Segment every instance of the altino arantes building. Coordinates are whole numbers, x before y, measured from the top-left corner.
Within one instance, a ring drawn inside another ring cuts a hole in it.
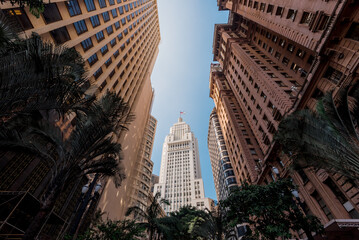
[[[123,133],[120,140],[122,146],[124,159],[123,164],[127,178],[117,190],[111,180],[104,185],[103,190],[98,206],[110,219],[122,219],[130,204],[146,204],[141,193],[145,194],[149,193],[152,164],[150,157],[156,124],[156,120],[150,116],[150,112],[154,94],[151,84],[150,76],[158,53],[158,47],[160,40],[160,34],[157,5],[157,0],[58,0],[45,4],[45,10],[38,18],[31,14],[28,7],[22,8],[12,5],[8,2],[2,3],[0,11],[5,15],[7,19],[21,29],[21,37],[29,36],[33,32],[39,34],[44,40],[74,48],[81,54],[85,62],[93,92],[99,97],[108,90],[115,92],[128,102],[136,118],[129,127],[128,131]],[[15,160],[13,154],[7,153],[0,158],[0,189],[2,193],[27,194],[25,200],[36,202],[40,197],[50,175],[49,171],[37,161],[21,157]],[[77,189],[69,189],[60,201],[52,219],[59,227],[57,231],[65,229],[70,219],[77,200],[81,193],[80,189],[86,180],[73,185]],[[26,221],[17,221],[22,214],[2,219],[8,222],[0,224],[0,233],[19,233],[26,228]],[[71,121],[68,121],[68,126],[63,126],[64,129],[71,127]],[[11,199],[12,195],[6,195],[3,200]],[[16,210],[7,212],[11,214],[17,214]],[[56,231],[48,231],[54,235]]]
[[[216,24],[213,45],[214,61],[219,62],[211,65],[210,82],[210,97],[214,100],[216,113],[237,183],[247,181],[253,184],[266,184],[278,178],[272,167],[279,169],[280,177],[290,176],[299,187],[300,197],[303,202],[305,212],[319,217],[331,239],[339,239],[344,236],[354,239],[358,233],[354,231],[359,225],[359,194],[359,190],[339,174],[332,175],[322,170],[314,172],[307,169],[293,173],[288,172],[290,160],[277,154],[273,137],[283,116],[298,109],[315,109],[316,103],[325,92],[333,89],[335,94],[341,89],[358,80],[359,48],[359,1],[347,0],[312,1],[306,0],[300,2],[291,0],[283,2],[268,0],[255,1],[251,0],[217,0],[219,10],[230,10],[228,24]],[[212,127],[213,112],[212,112],[209,129],[209,141]],[[218,167],[213,168],[215,179]]]

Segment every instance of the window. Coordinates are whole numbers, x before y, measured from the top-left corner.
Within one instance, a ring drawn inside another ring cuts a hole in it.
[[[17,8],[13,9],[9,9],[5,11],[4,11],[7,16],[12,20],[13,20],[19,24],[22,29],[27,30],[33,28],[33,27],[25,12],[22,8]]]
[[[93,75],[95,78],[96,80],[103,72],[101,66]]]
[[[108,51],[108,47],[106,44],[105,46],[101,48],[101,51],[102,55],[106,54]]]
[[[113,18],[114,18],[118,16],[117,11],[116,9],[112,9],[111,11]]]
[[[115,38],[111,40],[110,43],[112,47],[115,45],[116,45],[116,38]]]
[[[50,31],[50,33],[54,39],[57,44],[61,44],[71,39],[69,35],[66,27],[62,27],[57,29]]]
[[[105,0],[98,0],[99,2],[100,8],[103,8],[107,6]]]
[[[298,12],[292,9],[289,9],[288,12],[287,17],[285,18],[290,19],[293,21],[295,20],[296,14]]]
[[[330,17],[327,15],[324,14],[320,16],[318,24],[316,28],[316,30],[324,30],[328,22]]]
[[[98,15],[97,15],[90,17],[91,22],[93,27],[94,28],[100,25],[100,21]]]
[[[265,10],[266,4],[265,3],[261,3],[260,6],[260,10],[264,12]]]
[[[329,66],[326,72],[324,73],[324,77],[336,84],[338,84],[343,75],[343,73]]]
[[[359,23],[357,22],[353,22],[350,27],[345,37],[346,38],[352,39],[358,41],[359,41]]]
[[[123,6],[125,7],[125,11],[128,12],[129,10],[128,5]]]
[[[113,33],[113,28],[114,27],[110,26],[106,28],[106,30],[108,34],[109,35]]]
[[[110,57],[105,63],[106,67],[108,67],[112,62],[112,58]]]
[[[287,66],[289,63],[289,59],[285,57],[283,57],[282,62],[282,63]]]
[[[85,4],[87,8],[87,10],[88,12],[96,10],[96,8],[93,0],[84,0]]]
[[[284,9],[283,7],[279,7],[278,5],[276,12],[276,14],[274,15],[278,16],[282,16]]]
[[[282,55],[278,52],[275,53],[275,58],[279,60],[281,56]]]
[[[110,20],[109,14],[107,10],[106,12],[102,13],[104,22],[106,22]]]
[[[303,13],[300,23],[302,24],[306,24],[308,25],[311,21],[314,15],[313,13],[307,12],[303,12]]]
[[[105,38],[102,29],[101,31],[95,34],[97,41],[99,42],[103,40]]]
[[[80,20],[80,21],[74,23],[74,26],[78,35],[79,35],[87,31],[87,27],[85,22],[84,20]]]
[[[86,51],[92,47],[93,45],[91,38],[88,38],[81,42],[82,48],[83,46],[84,51]]]
[[[282,47],[284,47],[286,43],[285,40],[281,39],[280,38],[279,45]]]
[[[269,4],[267,9],[267,13],[271,13],[272,14],[274,7],[273,5]]]
[[[121,21],[122,25],[125,25],[126,23],[126,18],[122,18]]]
[[[119,50],[118,50],[113,54],[115,58],[117,58],[119,54]]]
[[[287,49],[289,52],[293,52],[295,48],[293,44],[288,44]]]
[[[304,58],[304,55],[305,57],[306,52],[300,49],[298,49],[296,55],[297,57]]]
[[[114,27],[115,25],[116,30],[120,28],[120,23],[119,22],[115,22]]]
[[[49,4],[44,4],[44,12],[42,13],[45,21],[47,24],[61,20],[62,20],[62,18],[56,4],[55,3],[51,3]]]
[[[316,200],[320,207],[323,211],[329,220],[332,220],[333,218],[333,216],[330,210],[327,206],[325,202],[322,198],[317,191],[314,191],[312,195],[312,197]]]
[[[93,55],[89,57],[88,61],[90,66],[91,66],[98,61],[98,58],[96,53],[94,54]]]
[[[116,4],[115,3],[114,0],[109,0],[109,4],[112,5]]]
[[[77,0],[70,0],[72,1],[67,1],[66,3],[69,13],[71,17],[73,16],[80,15],[82,13]]]
[[[119,7],[118,6],[119,12],[121,15],[124,13],[123,6]]]
[[[123,36],[121,32],[119,35],[118,33],[118,37],[117,35],[119,42],[122,38],[123,40]]]

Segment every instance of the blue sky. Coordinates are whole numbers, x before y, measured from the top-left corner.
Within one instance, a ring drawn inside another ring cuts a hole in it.
[[[158,121],[156,136],[152,156],[154,167],[153,173],[159,175],[162,147],[165,137],[169,132],[170,127],[178,120],[180,110],[187,113],[183,116],[184,121],[190,125],[193,132],[198,139],[202,172],[202,176],[204,181],[206,197],[216,199],[216,195],[214,187],[213,178],[207,146],[207,139],[209,116],[214,106],[213,100],[209,98],[209,78],[210,64],[213,58],[212,49],[214,24],[227,22],[228,12],[224,11],[218,11],[217,0],[158,0],[159,15],[161,36],[161,42],[159,48],[159,54],[152,75],[152,84],[155,91],[155,97],[152,110],[152,114]]]

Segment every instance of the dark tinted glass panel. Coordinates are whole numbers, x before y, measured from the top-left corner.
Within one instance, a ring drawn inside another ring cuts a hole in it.
[[[87,8],[88,12],[95,10],[96,8],[93,0],[84,0],[85,4]]]
[[[117,17],[118,15],[116,9],[115,9],[111,10],[111,11],[113,18]]]
[[[104,12],[103,14],[102,12],[104,22],[106,22],[110,20],[109,13],[108,12]]]
[[[116,4],[115,3],[114,0],[109,0],[109,4],[112,5]]]
[[[103,31],[101,31],[95,34],[95,35],[98,41],[99,42],[104,39],[104,36]]]
[[[93,45],[91,38],[89,38],[81,42],[82,46],[84,50],[85,51],[86,51],[92,47]]]
[[[15,9],[11,9],[3,10],[3,12],[10,18],[10,22],[16,22],[18,25],[18,29],[14,29],[17,31],[26,30],[33,28],[33,27],[24,10],[20,8],[13,8]]]
[[[54,39],[57,44],[60,44],[65,42],[71,39],[70,38],[70,37],[66,28],[67,27],[63,27],[50,31],[50,33]]]
[[[56,4],[55,3],[51,3],[49,4],[45,4],[44,7],[44,12],[42,13],[45,21],[46,23],[50,23],[55,22],[61,20],[62,20],[62,18]]]
[[[100,25],[100,21],[98,15],[94,15],[96,16],[90,17],[91,22],[93,27],[99,26]]]
[[[81,14],[81,10],[80,8],[77,0],[66,1],[68,9],[70,16],[73,16]]]
[[[103,8],[107,6],[105,0],[99,0],[100,9],[101,8]]]
[[[79,35],[87,31],[87,27],[85,21],[83,20],[77,22],[75,22],[74,25],[75,28],[78,35]]]
[[[90,57],[88,60],[88,61],[90,65],[90,66],[94,64],[94,63],[98,61],[98,58],[96,53],[91,56]]]

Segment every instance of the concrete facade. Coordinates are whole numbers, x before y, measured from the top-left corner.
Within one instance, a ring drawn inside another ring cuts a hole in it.
[[[341,235],[353,239],[352,227],[359,226],[357,220],[349,220],[359,218],[359,189],[339,174],[332,175],[322,170],[315,171],[306,169],[296,172],[289,172],[291,160],[278,154],[279,145],[272,140],[282,117],[298,109],[308,108],[314,110],[316,103],[325,92],[333,90],[334,97],[337,92],[358,80],[359,46],[359,5],[357,1],[292,1],[285,2],[269,0],[256,1],[248,0],[217,0],[219,10],[230,10],[228,23],[215,25],[213,49],[214,60],[219,63],[211,65],[210,84],[210,96],[214,100],[219,121],[238,184],[245,180],[253,184],[266,184],[280,177],[291,177],[298,186],[305,213],[317,215],[332,235],[336,231],[347,231]],[[337,226],[346,225],[337,219],[349,219],[345,230]],[[279,170],[279,177],[273,170],[273,166]],[[303,237],[304,233],[298,233]]]
[[[201,209],[207,208],[212,210],[213,200],[205,197],[203,181],[201,177],[201,171],[197,139],[191,131],[190,126],[184,122],[179,118],[178,122],[173,125],[170,130],[170,134],[166,136],[163,146],[159,182],[154,187],[154,194],[161,192],[161,198],[167,199],[171,204],[168,206],[162,206],[167,215],[171,212],[177,211],[184,206],[192,206]]]
[[[216,109],[214,108],[210,116],[209,126],[208,133],[208,140],[207,140],[210,158],[215,187],[218,202],[228,197],[231,186],[237,186],[237,184],[234,173],[228,153],[226,145],[224,139],[222,130],[216,113]]]
[[[103,216],[113,219],[120,219],[124,217],[124,213],[131,204],[138,188],[136,175],[145,168],[143,161],[144,157],[138,155],[145,150],[143,143],[146,132],[153,97],[153,91],[150,78],[158,53],[158,47],[160,40],[160,34],[157,4],[157,0],[73,0],[69,1],[55,0],[49,4],[45,4],[45,11],[37,18],[31,14],[27,7],[21,8],[12,5],[8,2],[2,3],[0,11],[20,30],[22,38],[28,36],[33,32],[38,33],[44,40],[75,48],[84,58],[89,80],[89,93],[100,97],[107,91],[115,92],[128,102],[136,118],[131,124],[128,131],[123,133],[119,141],[122,143],[123,155],[123,164],[127,178],[117,190],[111,180],[106,183],[98,206],[107,213]],[[152,167],[151,167],[149,175],[151,177]],[[37,175],[33,171],[31,175]],[[140,171],[139,166],[143,167]]]

